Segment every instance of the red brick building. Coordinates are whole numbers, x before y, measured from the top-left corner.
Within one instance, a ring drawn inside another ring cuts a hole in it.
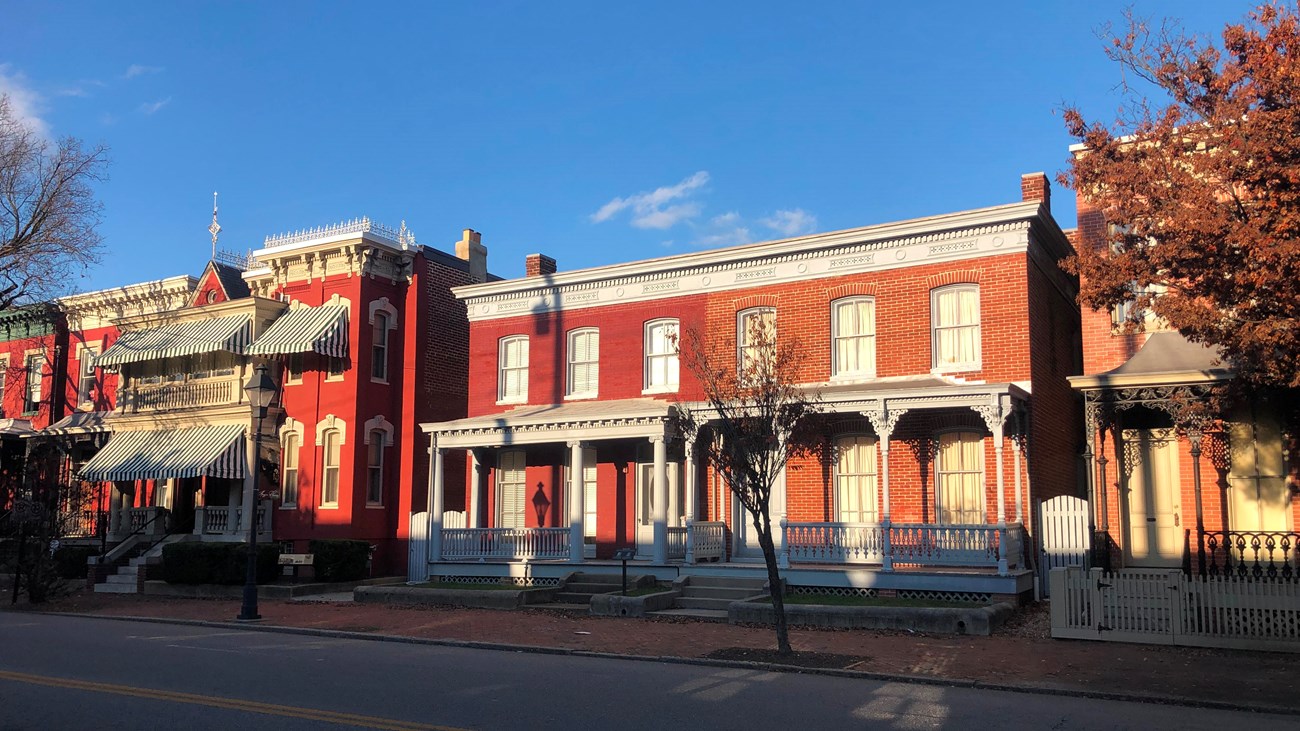
[[[435,454],[429,563],[412,565],[416,575],[497,576],[569,572],[561,563],[608,559],[617,548],[634,547],[643,571],[669,578],[693,571],[707,557],[743,573],[760,557],[755,538],[722,483],[699,464],[694,445],[683,443],[673,424],[673,407],[701,402],[702,388],[679,362],[674,336],[694,329],[744,355],[746,326],[757,320],[774,326],[778,338],[796,340],[808,355],[800,381],[821,393],[826,448],[822,457],[790,464],[772,502],[784,525],[776,539],[791,582],[887,590],[922,589],[1017,595],[1033,588],[1024,543],[1036,499],[1075,491],[1078,436],[1073,395],[1065,378],[1079,369],[1076,285],[1057,265],[1072,249],[1050,213],[1047,178],[1038,173],[1022,178],[1022,202],[901,222],[563,273],[548,256],[530,256],[525,278],[457,288],[470,318],[469,417],[425,424]],[[466,500],[448,484],[461,473],[450,461],[464,453],[471,457]]]

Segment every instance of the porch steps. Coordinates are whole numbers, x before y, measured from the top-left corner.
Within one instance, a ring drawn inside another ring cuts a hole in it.
[[[731,577],[687,576],[677,584],[681,594],[674,603],[673,609],[650,613],[655,616],[690,617],[702,620],[726,622],[728,618],[728,608],[731,603],[765,593],[764,580]]]
[[[582,572],[573,574],[556,595],[554,603],[540,606],[544,608],[560,608],[584,611],[589,609],[592,596],[620,591],[622,587],[621,573],[613,574],[600,574]],[[654,583],[654,576],[628,575],[628,589]]]
[[[95,593],[127,593],[132,594],[141,593],[144,579],[148,578],[149,569],[162,563],[162,551],[166,545],[191,539],[188,534],[171,535],[145,552],[140,546],[132,549],[124,565],[119,565],[114,573],[106,576],[104,582],[95,584],[94,589]]]

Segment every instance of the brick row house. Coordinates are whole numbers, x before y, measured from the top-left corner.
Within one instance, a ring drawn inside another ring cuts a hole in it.
[[[1072,246],[1051,216],[1047,178],[1035,173],[1022,178],[1022,200],[1000,206],[790,239],[568,272],[558,271],[549,256],[529,256],[526,277],[455,288],[470,320],[468,417],[423,423],[433,455],[428,505],[429,554],[413,557],[412,578],[512,576],[550,581],[584,563],[607,561],[621,548],[634,548],[639,571],[667,578],[703,572],[757,575],[762,571],[758,542],[735,500],[674,426],[674,409],[700,407],[705,394],[676,351],[677,338],[694,329],[744,356],[747,329],[758,320],[806,350],[802,385],[820,393],[825,450],[817,457],[790,463],[775,491],[772,512],[779,521],[778,550],[791,584],[875,590],[947,591],[983,595],[1025,595],[1034,585],[1025,547],[1033,531],[1033,506],[1038,499],[1075,491],[1079,434],[1068,376],[1079,371],[1077,284],[1058,267]]]

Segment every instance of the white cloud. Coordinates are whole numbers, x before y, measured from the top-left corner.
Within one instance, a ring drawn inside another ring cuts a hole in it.
[[[807,212],[800,208],[790,210],[779,210],[770,216],[760,220],[763,225],[786,236],[795,236],[810,233],[816,229],[817,225],[816,216]]]
[[[735,226],[740,222],[741,218],[740,214],[734,210],[714,217],[710,222],[710,225],[717,227]]]
[[[11,113],[41,137],[45,139],[51,139],[51,131],[49,125],[40,115],[44,112],[46,105],[44,97],[28,86],[27,78],[21,72],[13,71],[10,64],[0,64],[0,95],[8,95]]]
[[[157,112],[171,102],[172,97],[168,97],[165,99],[141,104],[139,108],[140,112],[146,115],[151,115]]]
[[[699,216],[702,209],[698,203],[688,201],[667,205],[675,201],[689,198],[709,182],[708,171],[699,171],[674,185],[661,187],[649,192],[640,193],[626,197],[615,197],[590,216],[592,223],[600,223],[608,220],[626,210],[632,211],[631,224],[637,228],[650,229],[665,229]]]
[[[742,245],[753,242],[753,237],[749,228],[745,226],[736,226],[728,229],[700,236],[694,241],[694,245],[703,248],[713,248]]]
[[[131,64],[121,76],[122,79],[127,80],[141,76],[158,73],[164,70],[162,67],[152,66],[137,64]]]

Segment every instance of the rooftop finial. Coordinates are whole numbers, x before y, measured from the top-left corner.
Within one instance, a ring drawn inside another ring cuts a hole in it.
[[[212,241],[212,259],[216,260],[216,249],[218,238],[221,228],[217,221],[218,213],[217,199],[218,193],[214,192],[214,197],[212,222],[208,229],[211,235]]]

